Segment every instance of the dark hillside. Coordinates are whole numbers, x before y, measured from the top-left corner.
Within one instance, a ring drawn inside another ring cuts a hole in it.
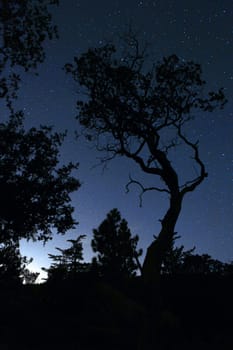
[[[86,277],[81,278],[58,285],[29,285],[13,288],[2,287],[0,292],[1,304],[1,314],[0,329],[1,349],[110,349],[150,349],[149,345],[144,343],[144,337],[151,328],[154,334],[153,338],[158,348],[163,349],[177,348],[182,349],[191,348],[220,349],[229,349],[233,347],[233,337],[231,333],[233,322],[233,279],[230,275],[225,277],[207,276],[178,276],[163,278],[161,286],[163,296],[161,303],[154,303],[156,310],[148,306],[140,279],[135,279],[118,287]]]

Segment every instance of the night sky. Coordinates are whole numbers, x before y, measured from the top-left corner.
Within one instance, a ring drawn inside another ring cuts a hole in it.
[[[110,163],[105,171],[99,167],[95,167],[101,154],[97,153],[82,137],[75,141],[74,130],[80,130],[75,118],[76,112],[75,105],[79,92],[71,77],[66,75],[62,68],[65,63],[72,61],[74,56],[79,55],[90,47],[100,46],[105,40],[114,39],[120,33],[126,30],[130,22],[142,39],[150,43],[150,52],[157,62],[165,55],[175,54],[186,60],[194,60],[202,65],[205,80],[209,89],[225,88],[225,93],[229,101],[224,109],[198,116],[189,126],[189,134],[200,141],[200,154],[206,166],[209,176],[193,193],[187,195],[183,204],[183,209],[176,230],[181,237],[177,245],[184,244],[186,249],[196,246],[196,253],[207,253],[217,259],[228,262],[233,260],[233,107],[232,99],[233,83],[233,0],[173,0],[142,1],[130,0],[80,0],[60,0],[60,6],[53,11],[54,21],[59,27],[60,40],[46,43],[46,60],[39,68],[38,78],[31,73],[23,75],[17,106],[24,109],[26,120],[26,126],[45,124],[54,125],[57,131],[68,130],[68,136],[61,150],[61,160],[65,162],[72,160],[81,163],[77,175],[83,186],[72,197],[75,208],[75,217],[79,222],[77,229],[64,236],[54,235],[54,239],[43,247],[42,243],[21,243],[22,253],[35,259],[31,267],[36,270],[49,264],[48,253],[53,253],[55,246],[64,247],[68,238],[83,234],[87,235],[84,245],[85,259],[90,261],[92,254],[90,243],[92,229],[98,227],[112,208],[117,207],[128,222],[132,233],[140,236],[139,246],[145,250],[160,229],[159,219],[163,217],[168,205],[168,199],[166,195],[154,192],[144,195],[143,208],[139,208],[138,189],[133,186],[129,194],[125,194],[125,185],[128,180],[129,173],[146,184],[148,179],[129,159],[117,159]],[[176,168],[181,177],[185,178],[190,172],[189,162],[185,162],[186,154],[179,150],[175,154],[175,162]]]

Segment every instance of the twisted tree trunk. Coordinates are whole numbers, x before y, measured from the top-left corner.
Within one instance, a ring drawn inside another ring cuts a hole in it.
[[[180,192],[176,193],[176,195],[171,194],[170,202],[170,206],[162,221],[161,220],[162,227],[157,239],[153,241],[151,245],[148,247],[142,269],[142,274],[143,278],[147,283],[159,280],[159,274],[160,276],[162,262],[165,255],[171,244],[174,234],[175,226],[179,216],[181,210],[182,202],[182,196]]]

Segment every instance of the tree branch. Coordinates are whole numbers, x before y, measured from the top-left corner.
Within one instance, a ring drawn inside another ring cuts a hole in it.
[[[126,189],[126,193],[129,193],[129,189],[130,185],[135,184],[139,186],[141,190],[140,194],[139,195],[139,204],[141,208],[142,206],[142,198],[145,192],[152,191],[154,190],[160,192],[165,192],[169,194],[170,194],[170,192],[169,190],[152,186],[153,187],[144,187],[139,181],[135,180],[129,174],[129,181],[126,185],[125,187]]]
[[[194,157],[193,158],[199,166],[200,168],[200,175],[194,179],[186,182],[182,187],[181,194],[183,197],[187,192],[191,192],[195,190],[195,189],[208,175],[205,169],[204,163],[201,160],[199,156],[198,142],[192,143],[194,142],[189,141],[182,133],[180,124],[179,126],[176,125],[178,131],[178,135],[184,142],[187,145],[192,149],[194,153]]]
[[[143,171],[149,174],[155,174],[161,176],[162,176],[162,172],[161,169],[147,167],[144,161],[141,157],[134,153],[132,153],[125,148],[125,146],[124,142],[122,138],[119,139],[120,145],[120,149],[116,152],[121,155],[125,155],[127,157],[132,159],[140,166]]]

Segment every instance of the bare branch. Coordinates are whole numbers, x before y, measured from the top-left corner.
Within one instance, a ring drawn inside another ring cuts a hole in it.
[[[177,139],[174,139],[170,141],[170,144],[166,145],[163,146],[162,151],[164,151],[167,155],[169,151],[169,150],[173,148],[177,148],[176,147],[181,145],[180,141],[179,143]]]
[[[142,150],[146,143],[146,142],[147,141],[143,140],[136,151],[135,150],[134,154],[136,157]]]
[[[159,166],[157,162],[155,157],[152,155],[150,155],[147,161],[147,166],[150,167],[151,167],[151,164],[154,163],[154,166],[157,168],[159,168]]]
[[[140,187],[141,191],[139,195],[139,204],[141,208],[142,206],[142,198],[144,194],[145,193],[149,191],[153,191],[164,192],[170,194],[170,191],[164,188],[160,188],[152,186],[153,187],[144,187],[139,181],[135,180],[129,174],[129,181],[126,185],[125,187],[126,189],[126,193],[129,193],[130,189],[128,188],[133,184],[135,184]]]
[[[195,179],[188,181],[182,186],[181,185],[182,190],[181,191],[181,195],[183,196],[188,192],[194,191],[195,189],[208,175],[205,169],[204,163],[201,160],[199,155],[198,142],[198,141],[194,143],[194,142],[189,141],[182,133],[181,130],[181,126],[177,126],[177,129],[179,137],[183,140],[185,144],[189,146],[193,151],[194,152],[194,156],[193,158],[199,166],[200,168],[200,175],[195,178]]]
[[[98,167],[102,167],[102,173],[104,173],[108,168],[108,162],[115,158],[116,154],[111,155],[113,156],[106,157],[108,156],[104,157],[98,157],[97,160],[98,158],[98,163],[95,163],[91,168],[91,170],[96,168]]]
[[[136,155],[131,153],[128,151],[124,149],[122,151],[122,154],[129,158],[133,159],[141,168],[145,173],[151,174],[158,175],[162,177],[163,174],[162,169],[158,168],[151,168],[145,165],[144,160],[140,157]]]
[[[127,32],[124,33],[123,36],[120,36],[121,41],[127,45],[124,49],[123,54],[124,55],[123,60],[124,61],[128,63],[130,69],[135,70],[138,72],[140,72],[144,63],[148,46],[147,42],[146,44],[145,42],[142,48],[138,39],[138,34],[134,32],[134,31],[130,26]],[[129,51],[133,51],[132,53]]]

